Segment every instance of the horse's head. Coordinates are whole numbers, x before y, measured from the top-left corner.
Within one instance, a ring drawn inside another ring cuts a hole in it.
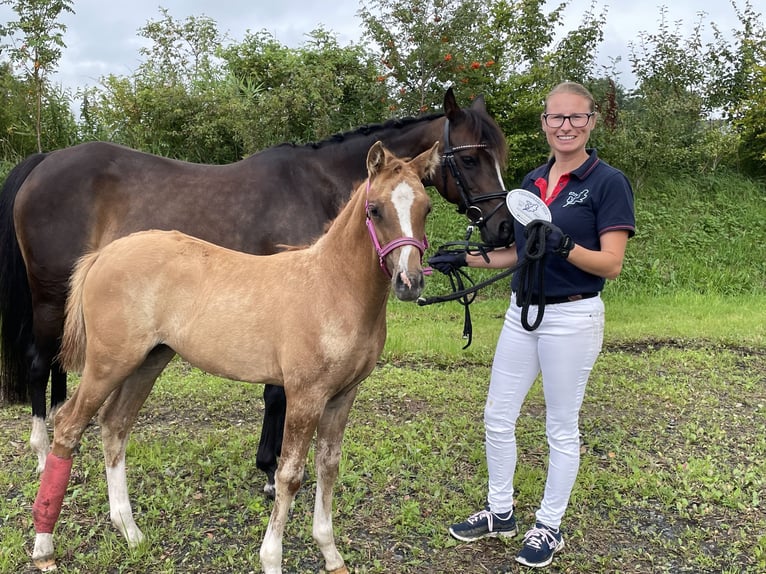
[[[480,231],[483,242],[493,246],[505,246],[513,241],[513,222],[505,202],[506,192],[501,173],[505,167],[507,156],[507,146],[504,135],[497,124],[487,112],[483,97],[477,97],[470,108],[461,109],[458,105],[451,87],[446,93],[444,100],[445,120],[442,141],[441,171],[431,182],[446,200],[457,205],[459,212],[465,214],[476,228]]]
[[[368,228],[379,258],[381,268],[391,277],[392,288],[398,299],[405,301],[413,301],[419,297],[424,286],[424,275],[422,265],[422,256],[427,246],[425,232],[426,218],[431,209],[430,199],[421,181],[430,178],[439,164],[438,142],[430,149],[408,161],[392,155],[378,140],[370,149],[367,158],[368,177],[366,207]]]

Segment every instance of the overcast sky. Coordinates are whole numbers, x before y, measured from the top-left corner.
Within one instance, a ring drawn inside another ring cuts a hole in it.
[[[66,45],[54,80],[69,88],[98,85],[100,78],[109,74],[131,75],[141,61],[139,50],[143,40],[136,32],[149,21],[161,19],[160,5],[176,20],[183,20],[189,16],[207,16],[216,21],[219,32],[228,34],[231,41],[240,42],[247,31],[267,30],[283,45],[297,47],[303,44],[308,33],[321,26],[336,34],[340,45],[361,41],[361,22],[358,16],[359,0],[164,0],[160,2],[156,0],[74,0],[75,13],[62,16],[61,21],[68,27],[63,39]],[[621,83],[627,86],[633,82],[629,74],[628,45],[637,42],[639,32],[656,32],[660,18],[660,6],[667,6],[667,18],[673,30],[676,21],[682,21],[681,35],[685,39],[689,36],[700,12],[705,12],[705,30],[710,31],[710,23],[714,21],[723,33],[739,26],[735,11],[728,0],[669,0],[665,1],[625,0],[596,0],[596,13],[608,6],[603,42],[599,51],[599,61],[609,63],[609,57],[621,56]],[[591,0],[570,0],[565,16],[569,29],[580,23],[582,15],[591,5]],[[0,18],[5,22],[16,16],[7,5],[0,5]],[[751,0],[752,4],[762,15],[766,8],[766,0]],[[548,0],[547,6],[550,10],[560,2]],[[739,6],[744,6],[744,0],[735,0]]]

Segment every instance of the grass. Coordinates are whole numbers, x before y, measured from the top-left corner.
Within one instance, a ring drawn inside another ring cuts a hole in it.
[[[745,296],[734,298],[680,298],[609,301],[605,349],[594,370],[582,412],[583,452],[581,470],[564,523],[567,545],[550,571],[571,573],[760,572],[766,569],[766,435],[766,338],[762,321],[763,297]],[[486,482],[481,415],[494,343],[506,304],[487,299],[473,305],[474,342],[463,351],[461,306],[453,303],[424,307],[391,302],[387,348],[378,368],[362,386],[347,429],[335,504],[335,528],[339,546],[353,572],[519,572],[512,559],[520,540],[459,544],[446,536],[446,525],[477,509],[484,501]],[[131,551],[110,524],[98,428],[89,429],[82,441],[55,540],[62,574],[109,572],[259,572],[258,551],[271,506],[261,493],[262,478],[254,466],[262,407],[260,387],[214,378],[175,360],[162,376],[137,422],[128,453],[129,485],[137,519],[149,542]],[[30,508],[39,482],[26,443],[29,431],[27,406],[0,409],[0,573],[32,572],[29,559],[33,537]],[[543,487],[545,463],[544,405],[538,384],[527,399],[519,424],[518,515],[524,528],[529,526]],[[296,500],[285,538],[285,572],[321,572],[321,556],[310,538],[314,483],[310,481]]]
[[[586,574],[754,574],[766,571],[766,225],[766,196],[762,187],[730,176],[705,179],[673,178],[635,191],[639,232],[630,242],[624,273],[605,290],[607,321],[604,350],[593,371],[580,418],[583,436],[581,469],[564,522],[566,545],[549,572]],[[500,282],[483,291],[471,307],[473,343],[463,350],[463,307],[454,302],[423,307],[392,301],[389,307],[389,337],[378,367],[361,387],[347,428],[335,498],[335,530],[339,548],[354,573],[395,573],[493,574],[521,572],[513,560],[520,539],[459,544],[447,535],[446,526],[481,507],[486,495],[482,413],[494,347],[507,305],[507,282]],[[61,574],[144,573],[246,573],[259,571],[258,553],[271,506],[261,493],[264,478],[254,466],[263,407],[260,387],[217,379],[175,360],[163,374],[140,415],[128,448],[128,483],[137,520],[148,542],[131,551],[110,523],[98,427],[87,429],[75,461],[72,478],[54,540]],[[39,483],[29,446],[29,407],[5,406],[0,413],[0,574],[33,572],[30,559],[34,535],[30,511]],[[529,527],[544,485],[546,457],[543,398],[538,384],[529,395],[518,424],[517,512],[523,529]],[[311,538],[314,483],[310,480],[297,497],[284,539],[284,572],[321,572],[322,559]],[[464,223],[444,201],[435,200],[428,234],[433,247],[463,235]],[[429,277],[427,297],[449,291],[445,278]]]

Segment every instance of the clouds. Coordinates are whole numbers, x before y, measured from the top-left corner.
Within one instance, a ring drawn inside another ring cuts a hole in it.
[[[630,70],[630,47],[639,48],[641,33],[653,34],[658,31],[665,11],[665,22],[669,31],[676,32],[684,39],[691,37],[694,28],[699,22],[703,22],[702,33],[704,43],[713,39],[711,24],[715,24],[722,33],[730,34],[732,30],[741,27],[734,8],[729,1],[676,0],[663,2],[649,2],[634,0],[600,0],[594,10],[594,14],[600,14],[606,10],[606,23],[603,30],[604,38],[598,53],[598,61],[600,65],[609,67],[614,59],[620,59],[620,63],[615,67],[620,74],[620,83],[628,87],[635,81]],[[590,9],[592,0],[570,0],[565,13],[566,30],[575,27],[582,21],[582,15]],[[547,5],[550,10],[560,2],[550,0]],[[736,0],[740,5],[744,5],[744,0]]]
[[[362,25],[357,13],[360,7],[360,0],[333,0],[326,2],[311,0],[270,1],[260,0],[169,0],[133,0],[129,2],[105,2],[101,0],[74,0],[75,14],[65,14],[60,20],[68,27],[64,39],[67,46],[58,65],[59,72],[54,79],[69,89],[98,84],[100,78],[109,74],[130,75],[141,62],[140,48],[145,40],[138,35],[138,30],[150,20],[161,19],[160,5],[176,20],[183,20],[190,16],[207,16],[216,21],[219,32],[227,34],[232,41],[241,41],[248,31],[256,32],[265,29],[284,45],[296,47],[305,42],[307,34],[321,26],[336,34],[341,45],[361,41]],[[662,3],[651,4],[634,0],[599,0],[594,12],[607,11],[604,39],[597,59],[605,66],[614,58],[620,57],[621,83],[628,85],[632,80],[629,73],[628,45],[637,43],[639,32],[656,32],[660,20]],[[701,11],[707,12],[704,23],[716,22],[723,33],[739,26],[735,11],[728,1],[706,2],[701,10],[699,0],[673,0],[667,8],[667,21],[672,24],[682,19],[681,35],[688,38]],[[570,0],[565,13],[565,31],[579,25],[583,15],[591,6],[591,0]],[[5,21],[16,18],[9,6],[0,5],[0,17]],[[555,8],[560,2],[553,0],[546,3],[546,11]]]

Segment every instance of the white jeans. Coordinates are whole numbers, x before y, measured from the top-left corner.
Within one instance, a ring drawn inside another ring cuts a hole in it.
[[[590,373],[602,347],[604,324],[604,307],[602,299],[598,297],[545,306],[543,322],[534,332],[526,331],[521,324],[521,311],[512,297],[497,344],[484,414],[486,450],[489,478],[488,502],[493,512],[500,513],[512,510],[514,493],[513,482],[517,461],[516,424],[524,399],[539,373],[542,377],[546,409],[546,432],[549,450],[549,464],[543,500],[535,515],[538,521],[555,528],[560,526],[579,468],[580,455],[579,434],[579,413]],[[529,324],[534,321],[538,307],[532,306],[529,313]]]

